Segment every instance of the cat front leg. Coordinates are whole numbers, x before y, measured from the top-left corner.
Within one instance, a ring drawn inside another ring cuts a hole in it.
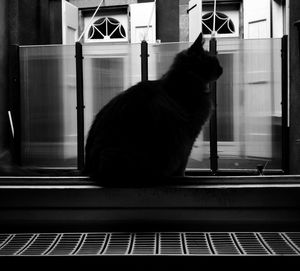
[[[186,161],[181,162],[177,169],[174,171],[174,175],[172,176],[185,177],[185,172],[188,159],[184,160]]]

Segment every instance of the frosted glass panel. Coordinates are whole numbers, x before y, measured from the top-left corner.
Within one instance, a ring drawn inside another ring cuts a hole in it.
[[[45,46],[39,47],[20,47],[20,75],[21,97],[21,155],[23,166],[54,167],[76,167],[77,161],[77,132],[76,109],[76,89],[75,50],[74,46]]]
[[[281,137],[282,116],[281,105],[281,39],[250,40],[228,39],[218,39],[218,56],[223,68],[223,74],[217,82],[217,109],[218,161],[219,169],[256,169],[257,165],[264,165],[266,169],[281,169]],[[20,51],[21,118],[21,157],[24,166],[51,167],[77,167],[77,135],[75,46],[33,46],[27,47],[21,46]],[[100,109],[115,96],[141,80],[141,71],[140,44],[85,44],[83,48],[83,68],[85,115],[85,135],[86,137],[93,119]],[[191,44],[187,43],[166,43],[164,44],[149,44],[149,80],[159,79],[169,68],[178,52],[188,48]],[[193,148],[187,167],[193,169],[210,169],[210,146],[209,123],[206,123]],[[204,46],[208,49],[208,41]]]
[[[149,44],[149,80],[155,80],[160,78],[170,67],[173,62],[174,58],[177,54],[183,50],[187,49],[193,43],[164,43],[160,44]],[[208,50],[208,42],[206,41],[204,45],[204,49]]]
[[[281,39],[240,40],[234,39],[218,39],[218,48],[219,58],[224,72],[217,83],[218,146],[219,164],[219,169],[256,169],[257,165],[261,164],[267,169],[281,169],[281,163],[281,54]]]
[[[84,92],[85,110],[85,135],[86,137],[95,116],[101,108],[115,96],[141,80],[141,69],[140,48],[140,44],[92,44],[83,46],[83,54],[84,58],[83,63]]]

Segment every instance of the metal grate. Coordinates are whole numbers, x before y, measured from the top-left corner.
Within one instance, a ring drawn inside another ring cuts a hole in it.
[[[237,255],[242,254],[240,251],[239,247],[235,244],[234,239],[233,239],[231,234],[229,233],[210,233],[209,236],[212,244],[213,250],[217,253],[215,254],[224,255]]]
[[[96,232],[94,233],[34,233],[12,234],[0,234],[0,256],[71,256],[94,255],[209,255],[213,256],[222,255],[244,256],[249,255],[264,255],[268,256],[281,255],[285,255],[300,256],[300,232],[233,232],[147,232],[143,233],[117,232]]]
[[[33,234],[12,234],[14,235],[10,235],[6,241],[6,243],[1,247],[0,251],[0,255],[17,255],[19,251],[20,251],[25,247],[31,242],[31,240],[35,238],[35,235]]]
[[[39,256],[45,254],[45,252],[49,251],[49,249],[54,243],[58,236],[57,234],[38,234],[37,236],[31,244],[25,249],[20,253],[20,255],[29,256]]]
[[[109,234],[101,233],[90,233],[85,235],[83,242],[81,246],[77,251],[76,255],[98,255],[103,249],[105,242],[106,238],[108,235]]]
[[[129,254],[129,249],[132,237],[130,233],[111,233],[109,236],[108,244],[107,244],[106,248],[102,254],[121,255]]]
[[[176,232],[172,232],[168,233],[160,233],[159,236],[159,254],[165,255],[169,254],[173,254],[180,255],[184,254],[183,248],[183,244],[181,238],[181,234]]]
[[[72,255],[75,251],[80,241],[83,236],[83,234],[75,234],[65,233],[67,234],[62,234],[59,239],[50,251],[47,252],[47,255],[57,256],[60,255]]]
[[[9,234],[0,234],[0,250],[1,248],[5,243],[6,239],[7,240],[9,236]]]
[[[244,232],[246,233],[236,233],[235,235],[238,241],[240,246],[243,250],[245,254],[250,255],[266,255],[270,254],[264,246],[260,241],[255,233],[248,233]]]
[[[131,254],[136,255],[152,255],[156,254],[157,241],[157,237],[158,235],[154,233],[138,233],[134,234],[133,246],[132,249]]]
[[[290,255],[297,254],[297,253],[293,248],[293,247],[289,245],[287,241],[282,237],[282,234],[274,233],[263,233],[259,234],[261,235],[268,247],[272,252],[273,254],[280,255],[284,255],[286,254]]]
[[[185,237],[187,250],[187,253],[193,255],[209,255],[214,253],[210,250],[206,237],[207,236],[203,233],[185,233]]]
[[[285,235],[287,239],[288,240],[289,240],[291,244],[293,244],[295,249],[298,253],[299,255],[300,253],[300,234],[295,232],[293,234],[293,232],[291,233],[286,233]]]

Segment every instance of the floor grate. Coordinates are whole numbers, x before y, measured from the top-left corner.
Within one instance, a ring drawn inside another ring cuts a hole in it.
[[[209,247],[209,244],[207,243],[206,236],[204,233],[184,233],[185,237],[187,250],[187,253],[191,255],[208,255],[213,254]]]
[[[72,256],[95,255],[195,255],[212,256],[225,255],[240,256],[255,255],[270,256],[279,255],[300,256],[300,232],[143,232],[92,232],[90,233],[27,233],[19,234],[8,233],[0,234],[0,256]]]
[[[247,255],[266,255],[271,254],[271,252],[269,253],[268,251],[259,239],[256,233],[252,233],[247,232],[243,233],[236,233],[235,236],[236,236],[240,246]]]

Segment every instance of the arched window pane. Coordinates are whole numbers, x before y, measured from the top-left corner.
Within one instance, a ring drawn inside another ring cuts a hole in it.
[[[94,22],[92,26],[90,28],[88,36],[88,39],[122,39],[126,38],[126,33],[124,28],[121,23],[117,20],[113,18],[109,17],[105,17],[98,20]]]
[[[126,33],[124,27],[120,27],[120,31],[121,35],[125,38],[126,37]]]
[[[203,25],[202,23],[203,33],[206,34],[211,34],[213,30],[213,26],[214,20],[215,18],[215,29],[218,34],[231,34],[235,32],[235,28],[233,23],[231,19],[226,15],[217,11],[214,15],[214,12],[210,12],[203,15],[202,19]]]
[[[208,28],[205,24],[202,24],[202,30],[203,34],[211,34],[212,30]]]
[[[100,31],[96,29],[96,28],[92,26],[89,31],[88,38],[91,39],[103,39],[104,37],[100,32]]]

